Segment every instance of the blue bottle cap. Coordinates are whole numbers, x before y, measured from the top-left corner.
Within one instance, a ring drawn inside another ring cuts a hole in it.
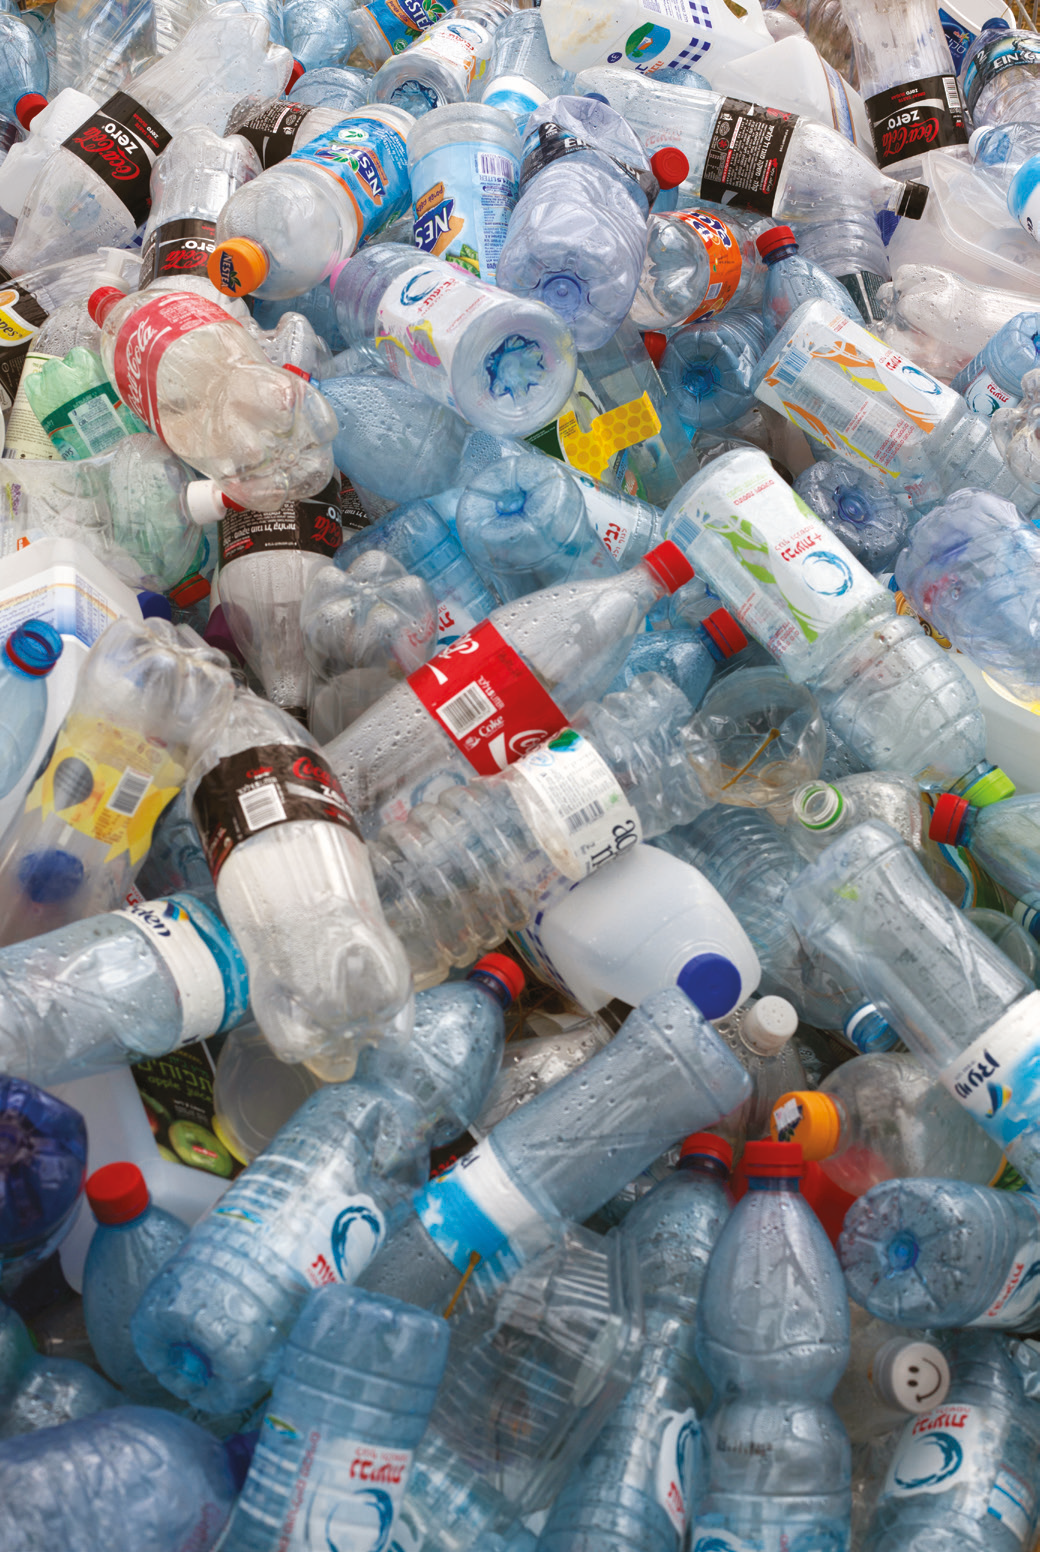
[[[33,677],[48,675],[62,654],[63,643],[60,635],[49,623],[36,619],[31,619],[25,622],[14,631],[5,644],[4,651],[8,664],[22,674]]]
[[[980,31],[984,32],[992,30],[1011,30],[1010,25],[1007,20],[1001,17],[995,17],[989,19],[984,22]]]
[[[723,1017],[739,1004],[741,993],[741,978],[738,969],[728,958],[713,952],[706,952],[694,956],[684,964],[677,978],[678,986],[705,1017],[710,1020]]]
[[[54,848],[28,854],[18,866],[18,883],[33,904],[55,904],[70,899],[81,886],[84,876],[84,865],[80,858],[71,853]]]
[[[163,594],[150,590],[142,590],[137,595],[137,599],[143,618],[160,618],[172,622],[172,607],[168,599]]]

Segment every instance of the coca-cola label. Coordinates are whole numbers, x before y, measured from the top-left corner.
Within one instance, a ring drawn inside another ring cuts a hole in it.
[[[478,774],[491,775],[509,766],[567,726],[567,718],[526,663],[488,619],[459,638],[410,676],[407,684]]]
[[[245,511],[228,511],[220,522],[220,553],[222,567],[243,556],[276,551],[300,551],[332,557],[342,542],[340,510],[340,485],[337,477],[316,496],[287,503],[274,512]]]
[[[170,142],[172,136],[151,113],[128,94],[120,92],[114,95],[64,141],[64,147],[86,164],[116,195],[126,208],[136,228],[147,219],[151,201],[149,187],[151,168],[156,158]]]
[[[716,203],[729,203],[772,216],[781,174],[798,116],[738,99],[725,98],[719,110],[712,132],[701,175],[700,195]]]
[[[868,98],[865,102],[879,166],[883,168],[900,163],[936,148],[967,144],[969,136],[956,76],[948,75],[917,79]]]
[[[237,323],[218,305],[191,293],[166,293],[137,308],[124,322],[117,333],[114,355],[114,371],[116,384],[124,401],[137,416],[161,436],[157,375],[163,354],[170,345],[193,330],[211,323]]]
[[[32,294],[0,267],[0,409],[7,411],[14,402],[25,359],[36,331],[47,318],[47,314]]]
[[[319,751],[304,745],[275,744],[243,750],[222,759],[200,780],[193,801],[193,815],[214,881],[235,847],[259,832],[282,824],[303,820],[329,823],[360,834],[337,778],[323,763]]]
[[[208,258],[215,245],[215,221],[200,219],[185,219],[162,223],[152,231],[146,240],[142,254],[139,289],[143,289],[153,281],[161,278],[198,274],[205,275]]]
[[[301,123],[313,110],[313,105],[279,100],[259,109],[232,132],[244,138],[255,148],[265,170],[279,163],[291,153]]]

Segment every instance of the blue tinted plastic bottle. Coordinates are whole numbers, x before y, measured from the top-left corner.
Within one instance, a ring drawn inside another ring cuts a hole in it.
[[[848,1299],[840,1266],[818,1219],[800,1195],[801,1149],[797,1144],[751,1142],[744,1151],[749,1188],[722,1231],[707,1269],[697,1310],[696,1352],[715,1392],[704,1426],[710,1450],[710,1483],[700,1505],[693,1541],[694,1552],[761,1546],[803,1546],[817,1552],[845,1552],[851,1509],[849,1442],[829,1399],[850,1358]]]
[[[732,308],[722,316],[683,326],[670,335],[659,370],[668,393],[674,396],[680,419],[689,430],[714,430],[731,424],[749,409],[754,401],[752,379],[767,338],[759,315],[746,309]]]
[[[653,672],[668,676],[680,688],[693,708],[697,707],[720,665],[731,661],[747,647],[747,639],[731,615],[725,609],[715,609],[695,629],[675,628],[665,631],[648,631],[635,636],[624,664],[611,684],[609,693],[627,689],[638,675]]]
[[[28,1082],[15,1078],[0,1077],[0,1292],[12,1291],[28,1271],[48,1257],[71,1227],[84,1183],[87,1139],[84,1118],[68,1104]]]
[[[16,1312],[0,1302],[0,1440],[76,1419],[118,1405],[122,1399],[118,1391],[94,1369],[74,1359],[44,1356],[37,1352],[27,1327]]]
[[[794,310],[804,302],[817,299],[829,302],[840,312],[863,324],[865,319],[847,289],[824,269],[799,253],[798,242],[790,226],[782,225],[771,228],[756,238],[757,251],[767,268],[762,305],[763,322],[768,339],[779,330]]]
[[[307,1299],[286,1346],[249,1474],[222,1545],[223,1552],[269,1552],[273,1546],[334,1549],[338,1552],[365,1552],[390,1545],[394,1518],[405,1492],[413,1453],[423,1434],[447,1358],[450,1328],[438,1316],[352,1288],[340,1286],[318,1289]]]
[[[49,81],[49,67],[44,47],[34,31],[27,27],[17,15],[0,15],[0,114],[9,119],[15,119],[27,129],[35,114],[45,107]]]
[[[1003,407],[1020,403],[1022,378],[1040,364],[1040,313],[1023,312],[1010,320],[988,340],[981,350],[953,379],[951,386],[963,395],[971,410],[987,418]]]
[[[8,794],[24,773],[34,751],[45,720],[48,696],[47,676],[55,665],[62,651],[62,639],[49,624],[38,620],[28,620],[9,637],[0,654],[0,799]]]
[[[911,515],[873,475],[841,461],[820,461],[803,470],[794,481],[794,491],[874,576],[891,568],[905,541]]]

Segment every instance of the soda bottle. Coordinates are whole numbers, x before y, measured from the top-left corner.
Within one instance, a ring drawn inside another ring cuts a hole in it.
[[[882,169],[898,169],[896,176],[913,176],[925,151],[967,145],[969,134],[968,122],[958,87],[956,70],[937,6],[930,0],[915,0],[908,6],[897,6],[886,0],[871,0],[867,6],[843,4],[843,12],[852,42],[861,93],[870,121],[878,164]]]
[[[172,289],[190,291],[212,300],[212,288],[205,270],[214,244],[217,217],[235,190],[261,172],[261,162],[251,146],[243,146],[240,137],[221,138],[208,127],[198,125],[178,132],[156,160],[150,178],[151,207],[142,240],[140,291],[158,283],[164,291]]]
[[[754,223],[726,209],[698,206],[693,209],[661,214],[655,210],[649,215],[647,252],[638,287],[629,315],[641,329],[660,330],[714,316],[730,306],[754,306],[759,300],[764,276],[753,236]]]

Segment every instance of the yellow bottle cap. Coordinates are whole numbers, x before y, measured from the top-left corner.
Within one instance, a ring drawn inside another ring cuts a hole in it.
[[[773,1107],[771,1122],[771,1134],[774,1140],[801,1143],[805,1160],[818,1160],[831,1156],[838,1146],[840,1137],[840,1118],[837,1106],[829,1096],[816,1091],[792,1091],[780,1097]]]
[[[216,246],[210,256],[207,265],[208,276],[217,290],[226,295],[237,297],[252,293],[266,278],[270,268],[267,256],[260,245],[249,239],[236,237],[228,239]]]

